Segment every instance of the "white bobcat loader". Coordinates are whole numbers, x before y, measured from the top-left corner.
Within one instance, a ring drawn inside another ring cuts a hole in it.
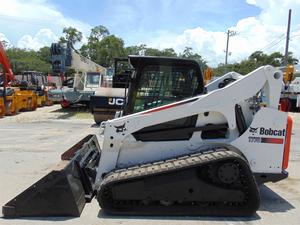
[[[278,110],[282,81],[282,73],[269,66],[264,66],[242,77],[237,75],[235,79],[220,85],[212,84],[216,88],[203,88],[202,94],[183,100],[101,123],[99,135],[91,135],[82,140],[62,155],[65,165],[50,173],[6,204],[3,208],[4,217],[33,216],[79,216],[85,204],[96,197],[103,211],[111,214],[124,215],[194,215],[217,216],[248,216],[256,212],[260,203],[259,185],[268,181],[276,182],[288,176],[287,170],[289,157],[292,121],[288,114]],[[224,78],[214,82],[224,83]]]

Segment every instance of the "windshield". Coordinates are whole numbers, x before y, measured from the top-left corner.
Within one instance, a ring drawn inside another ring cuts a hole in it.
[[[183,99],[194,95],[197,93],[198,83],[199,83],[197,71],[193,68],[182,67],[178,66],[146,66],[143,70],[139,83],[137,92],[133,111],[137,112],[163,105]]]
[[[100,74],[98,73],[87,73],[86,84],[87,87],[92,87],[90,86],[94,87],[97,86],[98,88],[100,81]]]

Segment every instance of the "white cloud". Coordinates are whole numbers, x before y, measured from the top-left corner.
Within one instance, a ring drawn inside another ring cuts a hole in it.
[[[225,27],[223,31],[211,31],[198,27],[191,29],[187,29],[180,34],[161,32],[154,38],[149,41],[141,40],[141,43],[146,43],[149,47],[162,48],[174,48],[177,52],[181,52],[185,46],[190,46],[205,58],[211,66],[215,66],[219,63],[224,62],[225,54],[226,35],[225,31],[228,29],[237,31],[237,35],[230,38],[229,51],[232,53],[229,58],[229,62],[236,62],[248,57],[253,52],[261,49],[269,53],[275,51],[284,52],[284,35],[286,31],[287,15],[289,7],[293,10],[292,15],[292,27],[290,49],[298,59],[300,56],[300,12],[300,0],[245,0],[250,4],[260,8],[262,12],[256,17],[250,17],[242,19],[233,26],[229,28]],[[63,27],[72,26],[83,32],[83,42],[87,41],[91,26],[78,20],[66,17],[62,14],[56,6],[51,4],[46,0],[1,0],[0,15],[0,27],[3,34],[0,38],[5,38],[18,47],[37,49],[45,45],[49,46],[51,42],[56,41],[61,34]],[[128,9],[124,6],[122,10],[129,13]],[[132,35],[140,35],[136,33]]]
[[[285,42],[284,37],[286,29],[288,9],[292,8],[292,17],[291,40],[289,50],[293,52],[296,57],[300,59],[300,14],[298,13],[300,10],[300,0],[247,0],[247,3],[261,8],[261,12],[259,16],[255,17],[250,17],[239,20],[235,26],[228,28],[237,32],[237,35],[230,38],[229,51],[232,53],[229,58],[229,62],[235,62],[246,58],[253,52],[257,50],[262,50],[268,53],[275,51],[279,51],[284,53]],[[208,62],[210,66],[215,66],[219,63],[223,63],[225,57],[226,33],[224,32],[227,28],[224,27],[224,30],[219,32],[206,30],[198,26],[197,28],[185,30],[182,34],[163,34],[148,42],[148,46],[160,48],[173,48],[178,52],[182,51],[185,46],[189,46],[202,55]]]
[[[18,41],[17,46],[17,47],[22,48],[29,48],[37,50],[41,48],[42,47],[50,45],[48,44],[54,42],[55,42],[59,39],[58,38],[50,29],[40,29],[34,37],[33,37],[29,35],[25,35]]]
[[[19,47],[35,49],[35,50],[46,45],[48,46],[60,36],[64,27],[72,26],[83,32],[84,37],[90,33],[91,26],[78,20],[66,17],[53,5],[46,0],[1,0],[0,15],[0,22],[1,32],[5,33],[8,37],[18,38],[13,43]],[[15,29],[11,29],[12,26]]]
[[[11,46],[11,44],[8,38],[2,33],[0,33],[0,41],[5,42],[6,46]]]

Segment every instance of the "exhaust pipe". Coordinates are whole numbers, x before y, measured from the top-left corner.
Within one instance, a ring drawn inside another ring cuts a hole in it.
[[[2,213],[4,217],[15,218],[13,217],[32,216],[40,217],[51,216],[70,216],[75,217],[80,215],[86,203],[90,202],[94,196],[94,187],[96,174],[96,170],[101,154],[100,147],[96,135],[88,135],[68,150],[61,156],[63,160],[59,163],[57,168],[46,175],[10,201],[2,207]]]

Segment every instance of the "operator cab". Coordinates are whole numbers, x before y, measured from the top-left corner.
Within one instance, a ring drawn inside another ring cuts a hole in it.
[[[31,89],[39,91],[39,90],[43,89],[43,85],[47,82],[47,78],[46,75],[41,72],[33,71],[23,71],[21,77],[21,83],[23,82],[26,86],[31,88]]]
[[[128,88],[130,79],[133,69],[129,62],[128,58],[126,57],[117,57],[119,58],[114,58],[114,71],[112,87],[115,88]]]
[[[131,75],[131,79],[129,85],[129,89],[123,114],[124,115],[138,112],[152,108],[164,105],[204,93],[204,85],[202,73],[199,65],[195,60],[163,57],[135,56],[129,56],[129,61],[136,71]]]
[[[86,75],[86,82],[85,87],[88,88],[95,88],[100,87],[103,81],[103,77],[100,73],[94,72],[88,72]]]

